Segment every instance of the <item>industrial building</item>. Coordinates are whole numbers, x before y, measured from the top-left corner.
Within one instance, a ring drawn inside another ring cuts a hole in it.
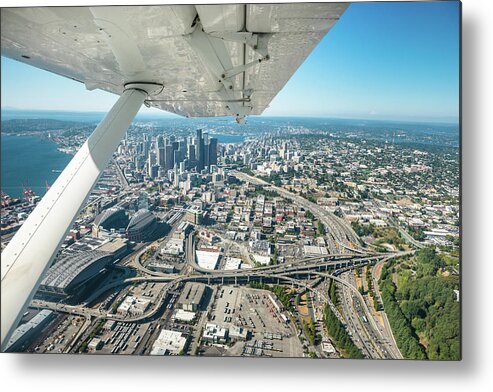
[[[217,268],[218,263],[221,253],[207,250],[197,250],[196,252],[197,264],[202,268],[213,270]]]
[[[174,255],[176,256],[184,253],[184,240],[181,239],[171,238],[161,250],[162,255],[163,254]]]
[[[233,257],[228,257],[224,266],[224,270],[236,270],[241,269],[242,261],[242,259]]]
[[[250,331],[242,327],[234,325],[232,325],[229,330],[229,338],[233,341],[245,341],[249,338],[250,334]]]
[[[131,315],[132,316],[139,316],[144,314],[149,307],[151,303],[150,299],[141,297],[133,296],[127,296],[117,309],[117,313],[123,316]]]
[[[207,323],[204,329],[203,335],[202,337],[203,341],[213,343],[226,343],[228,336],[228,329],[219,326],[211,323]]]
[[[180,332],[162,329],[159,336],[154,343],[150,355],[178,355],[184,351],[186,347],[187,342],[187,338]]]
[[[320,246],[313,246],[305,245],[303,249],[305,257],[306,256],[321,256],[328,255],[328,251],[326,247]]]
[[[42,310],[28,322],[20,326],[15,330],[10,338],[8,343],[6,347],[6,352],[11,352],[22,351],[23,347],[31,343],[33,337],[38,336],[40,331],[54,318],[55,314],[54,312],[50,310],[45,309]]]
[[[201,309],[204,301],[207,288],[207,286],[201,283],[187,282],[184,287],[182,292],[178,300],[178,304],[180,305],[183,310],[195,312]]]
[[[194,321],[196,317],[196,313],[194,312],[189,311],[181,309],[176,309],[178,310],[175,310],[171,318],[173,320],[177,320],[183,322],[190,323]]]
[[[103,345],[103,342],[98,338],[94,338],[89,342],[88,347],[88,351],[92,353],[93,353],[101,349]]]
[[[175,267],[171,264],[158,260],[154,260],[148,264],[147,267],[149,270],[164,273],[174,273],[175,271]]]

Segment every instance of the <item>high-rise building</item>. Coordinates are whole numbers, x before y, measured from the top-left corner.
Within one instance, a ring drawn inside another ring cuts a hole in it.
[[[196,150],[195,154],[197,162],[197,170],[200,172],[204,167],[204,141],[202,135],[202,130],[197,128],[196,133]]]
[[[147,160],[150,148],[151,142],[151,141],[148,134],[144,133],[143,136],[143,148],[142,152],[144,156],[145,159]]]
[[[163,136],[158,136],[157,139],[157,163],[159,167],[164,168],[165,166],[165,147],[164,140]]]
[[[156,164],[155,164],[151,166],[150,178],[155,179],[158,177],[158,172],[159,166]]]
[[[165,147],[165,170],[171,170],[173,167],[173,159],[174,159],[172,146],[171,144],[167,144]]]
[[[204,143],[204,167],[208,169],[209,169],[210,163],[210,159],[209,155],[210,151],[209,149],[209,145],[208,143]]]
[[[195,153],[195,145],[191,143],[189,143],[187,147],[188,151],[187,153],[188,159],[190,163],[191,167],[194,167],[196,158]]]
[[[180,140],[178,143],[178,149],[180,152],[180,162],[184,160],[186,156],[187,152],[187,149],[186,140]]]
[[[150,153],[147,160],[147,175],[152,178],[152,168],[155,164],[156,166],[156,156],[154,152],[150,152]],[[156,175],[157,177],[157,172]]]
[[[174,167],[178,167],[181,161],[180,156],[181,155],[179,150],[174,150],[173,155],[174,153],[173,166]]]
[[[174,152],[177,151],[179,151],[179,143],[176,141],[172,141],[171,145],[172,145],[173,154],[173,158],[175,156]]]
[[[216,138],[210,138],[209,141],[209,166],[212,165],[217,165],[217,155],[218,143],[218,139]]]

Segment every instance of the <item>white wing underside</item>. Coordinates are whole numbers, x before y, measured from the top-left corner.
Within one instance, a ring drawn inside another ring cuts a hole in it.
[[[158,6],[64,7],[20,8],[1,9],[1,39],[2,55],[84,83],[88,89],[100,89],[121,95],[127,82],[143,81],[163,84],[164,88],[148,101],[151,106],[188,117],[260,115],[321,39],[336,22],[347,7],[348,3],[292,4],[172,5]],[[258,63],[267,54],[269,59]],[[229,73],[236,74],[223,79]]]

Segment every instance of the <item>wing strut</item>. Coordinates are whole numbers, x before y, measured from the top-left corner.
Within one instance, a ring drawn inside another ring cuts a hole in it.
[[[109,112],[73,158],[1,254],[1,348],[4,352],[8,342],[21,317],[22,313],[29,304],[37,289],[44,274],[51,264],[69,230],[85,203],[90,193],[142,104],[149,94],[163,86],[146,83],[133,83],[125,85],[126,89]]]

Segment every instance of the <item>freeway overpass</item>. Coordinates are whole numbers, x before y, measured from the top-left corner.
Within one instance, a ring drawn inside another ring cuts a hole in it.
[[[345,221],[318,205],[298,195],[290,192],[283,188],[271,184],[263,180],[232,169],[231,174],[243,181],[246,181],[256,185],[262,186],[275,191],[285,198],[290,199],[298,205],[309,211],[328,228],[328,235],[333,243],[337,246],[343,249],[352,244],[359,246],[360,240],[358,236],[350,226]]]

